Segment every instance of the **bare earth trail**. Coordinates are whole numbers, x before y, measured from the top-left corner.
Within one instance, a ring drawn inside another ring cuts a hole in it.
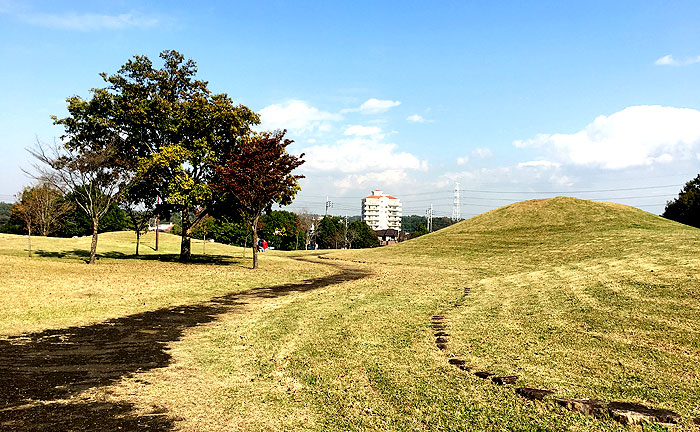
[[[173,428],[175,420],[164,412],[155,412],[146,416],[133,415],[131,403],[111,403],[91,401],[76,396],[88,389],[111,385],[122,378],[139,372],[168,366],[171,359],[168,349],[169,343],[180,339],[188,328],[212,322],[221,314],[242,312],[243,305],[316,289],[363,278],[368,275],[367,271],[353,267],[327,263],[340,269],[338,273],[297,283],[258,288],[214,298],[205,303],[167,308],[132,315],[82,327],[72,327],[10,337],[0,341],[0,431],[65,431],[69,430],[92,431],[116,430],[125,431],[167,431]]]

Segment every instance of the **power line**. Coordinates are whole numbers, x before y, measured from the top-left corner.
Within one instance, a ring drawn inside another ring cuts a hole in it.
[[[489,193],[497,193],[501,194],[508,193],[541,194],[547,194],[570,193],[583,193],[606,192],[629,191],[636,190],[640,190],[657,189],[669,187],[680,187],[683,185],[673,184],[671,185],[656,186],[629,188],[611,189],[589,190],[579,190],[557,191],[499,191],[477,190],[473,190],[463,189],[462,191],[466,192]]]

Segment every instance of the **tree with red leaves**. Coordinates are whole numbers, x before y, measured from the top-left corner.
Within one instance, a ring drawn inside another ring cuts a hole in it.
[[[296,156],[287,153],[286,148],[294,141],[284,138],[286,131],[281,131],[257,133],[240,146],[240,150],[226,158],[224,164],[216,168],[220,178],[216,187],[232,198],[252,232],[253,240],[253,269],[258,267],[257,243],[258,239],[257,229],[260,217],[265,209],[270,209],[273,203],[289,205],[300,188],[298,180],[305,176],[292,174],[292,171],[304,163],[303,154]]]

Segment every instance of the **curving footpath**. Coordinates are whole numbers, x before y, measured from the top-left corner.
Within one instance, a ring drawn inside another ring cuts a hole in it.
[[[173,429],[175,419],[166,412],[156,412],[140,417],[133,413],[133,405],[128,402],[112,403],[98,402],[81,399],[78,394],[88,389],[110,385],[123,378],[147,370],[168,366],[172,359],[167,350],[169,343],[181,339],[186,329],[215,321],[220,314],[236,312],[236,308],[253,300],[272,299],[295,293],[300,293],[366,277],[370,272],[352,267],[327,263],[341,270],[335,274],[294,283],[258,288],[214,298],[204,303],[172,307],[141,313],[86,326],[50,330],[6,338],[0,341],[0,431],[59,431],[70,430],[93,431],[117,430],[124,431],[168,431]]]

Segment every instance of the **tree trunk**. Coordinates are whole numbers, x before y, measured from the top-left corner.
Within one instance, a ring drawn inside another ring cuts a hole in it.
[[[93,232],[91,245],[90,256],[88,264],[94,264],[95,262],[96,250],[98,238],[98,221],[97,219],[93,219]]]
[[[191,258],[191,250],[190,231],[191,227],[190,222],[189,210],[182,210],[182,223],[181,246],[181,250],[179,260],[180,262],[185,263],[189,262]]]
[[[137,231],[136,235],[137,235],[136,252],[136,256],[140,255],[139,254],[140,235],[140,231]]]
[[[32,256],[31,243],[31,227],[32,226],[28,225],[28,255],[31,259]]]
[[[252,268],[254,269],[258,268],[258,236],[257,231],[258,217],[255,217],[251,226],[252,230],[252,237],[253,263]]]

